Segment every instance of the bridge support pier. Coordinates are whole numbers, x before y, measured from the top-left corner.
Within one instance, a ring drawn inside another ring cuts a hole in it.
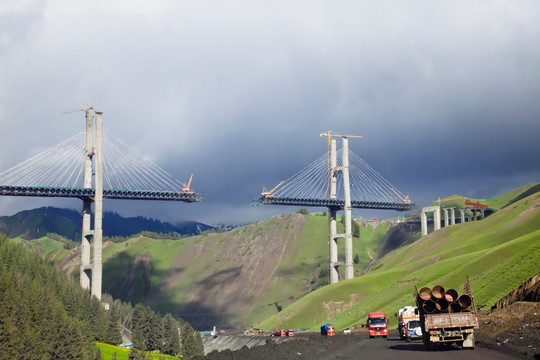
[[[440,230],[441,226],[441,222],[440,207],[438,206],[430,206],[432,207],[428,207],[422,208],[421,217],[421,227],[422,236],[426,236],[428,232],[427,227],[427,217],[426,213],[431,212],[435,213],[434,214],[434,231]]]
[[[338,267],[344,265],[345,267],[345,279],[350,279],[354,278],[353,250],[352,241],[352,210],[350,194],[350,190],[348,148],[348,138],[342,137],[343,144],[342,167],[337,167],[336,139],[332,139],[329,144],[330,148],[329,180],[330,184],[330,198],[335,199],[337,195],[337,175],[340,170],[343,174],[344,196],[345,203],[344,210],[345,234],[337,234],[337,212],[339,208],[333,207],[329,207],[329,261],[330,283],[333,284],[339,281],[339,274]],[[338,246],[337,242],[339,238],[345,238],[345,262],[338,262]]]
[[[455,207],[451,207],[447,208],[443,208],[444,214],[444,226],[446,227],[450,225],[455,225],[455,210],[454,212]]]
[[[334,208],[329,208],[329,227],[330,231],[329,248],[329,263],[330,281],[330,285],[339,281],[339,276],[338,269],[341,264],[338,261],[338,246],[337,242],[338,238],[337,229],[337,210]]]
[[[83,188],[92,188],[93,159],[95,156],[95,194],[94,199],[87,198],[83,200],[82,223],[81,262],[80,269],[80,284],[83,289],[90,290],[91,294],[101,300],[102,280],[102,218],[103,200],[102,165],[102,112],[96,112],[95,131],[95,149],[94,146],[94,118],[87,109],[86,114],[86,134],[85,155],[83,179]],[[93,202],[94,204],[94,230],[91,229],[91,208]],[[90,247],[91,243],[93,246],[93,260],[91,264]]]
[[[353,256],[352,233],[352,226],[351,221],[352,212],[350,190],[349,167],[349,159],[348,138],[344,137],[342,138],[343,146],[343,155],[342,153],[343,169],[344,197],[345,237],[345,279],[354,279]]]
[[[422,211],[420,215],[421,217],[421,232],[422,236],[428,235],[427,234],[427,215]]]

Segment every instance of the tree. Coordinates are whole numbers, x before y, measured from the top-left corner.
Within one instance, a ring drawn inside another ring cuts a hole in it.
[[[153,312],[150,308],[147,308],[147,316],[148,326],[146,335],[147,339],[147,350],[152,351],[159,350],[161,347],[163,339],[163,326],[161,317],[157,313]]]
[[[104,342],[109,343],[107,344],[117,345],[122,343],[122,336],[119,325],[119,320],[118,307],[113,304],[109,312],[109,317]]]
[[[167,313],[163,319],[163,340],[161,348],[161,352],[165,354],[172,355],[177,355],[180,351],[180,338],[178,332],[179,324],[170,313]]]
[[[145,331],[146,323],[145,309],[144,305],[139,303],[135,307],[133,311],[132,322],[132,339],[133,349],[142,350],[147,350]]]
[[[357,238],[360,238],[360,226],[356,221],[352,221],[351,223],[352,227],[352,235]]]
[[[95,360],[103,360],[103,359],[100,349],[98,348],[95,354],[94,359]]]
[[[185,358],[189,359],[195,356],[204,354],[204,350],[201,337],[199,333],[194,331],[192,327],[189,323],[185,323],[182,329],[181,335],[182,349],[182,353]]]

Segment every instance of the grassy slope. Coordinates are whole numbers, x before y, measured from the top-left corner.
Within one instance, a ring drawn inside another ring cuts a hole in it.
[[[353,238],[353,247],[354,255],[358,255],[359,261],[357,266],[355,266],[355,271],[357,276],[362,274],[363,270],[373,258],[377,258],[378,254],[378,248],[387,232],[389,228],[389,224],[385,222],[374,228],[368,226],[364,227],[360,225],[360,238]]]
[[[508,203],[517,198],[522,194],[531,195],[527,193],[529,190],[533,191],[537,189],[540,183],[534,183],[520,187],[498,196],[490,199],[479,199],[469,198],[457,195],[449,196],[440,200],[441,207],[452,207],[461,208],[465,207],[465,200],[469,200],[473,202],[479,201],[482,204],[487,204],[490,208],[499,210],[508,204]],[[440,203],[436,201],[431,205],[437,205]]]
[[[514,204],[481,221],[451,226],[431,234],[412,244],[398,250],[381,260],[376,269],[367,275],[322,288],[304,297],[283,311],[263,322],[261,326],[268,330],[279,327],[311,328],[315,329],[324,321],[333,322],[339,330],[363,322],[370,311],[386,311],[389,315],[391,327],[396,325],[396,319],[393,315],[399,308],[413,303],[412,290],[415,286],[432,286],[438,284],[462,291],[466,275],[472,278],[471,288],[478,306],[491,306],[499,299],[540,270],[540,194],[536,194]]]
[[[109,360],[113,358],[113,354],[116,354],[116,360],[128,360],[130,351],[129,349],[123,348],[116,346],[111,345],[97,342],[96,345],[100,350],[103,360]],[[152,360],[174,360],[183,359],[180,357],[176,357],[168,355],[156,353],[150,353]]]
[[[328,236],[326,232],[328,225],[327,217],[313,215],[305,217],[307,222],[300,237],[295,238],[289,245],[292,251],[289,251],[285,259],[278,268],[275,278],[265,291],[247,319],[250,323],[255,324],[260,320],[268,317],[297,300],[303,293],[299,290],[307,288],[306,279],[311,279],[315,268],[320,264],[327,264],[328,240]],[[293,277],[290,276],[284,289],[283,285],[283,279],[279,274],[292,273]]]

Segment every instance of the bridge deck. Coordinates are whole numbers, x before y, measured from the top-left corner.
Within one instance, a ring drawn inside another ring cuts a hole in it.
[[[272,197],[262,197],[254,201],[254,205],[292,205],[296,206],[323,207],[332,207],[343,208],[345,204],[344,200],[336,199],[326,199],[304,198],[294,198]],[[417,208],[416,204],[409,204],[398,202],[384,202],[370,201],[352,200],[351,203],[352,208],[367,209],[378,209],[404,211],[412,210]]]
[[[0,195],[9,196],[24,196],[47,197],[54,197],[77,198],[82,199],[95,197],[95,190],[92,188],[74,188],[52,187],[7,186],[0,186]],[[162,200],[192,202],[197,202],[202,200],[202,195],[195,193],[189,193],[169,191],[132,190],[127,190],[103,189],[103,197],[109,199],[122,199],[145,200]]]

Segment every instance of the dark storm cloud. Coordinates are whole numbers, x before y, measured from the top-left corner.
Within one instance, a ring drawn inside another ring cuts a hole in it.
[[[171,221],[187,218],[209,222],[245,223],[294,208],[249,206],[264,186],[271,187],[302,169],[326,151],[326,142],[318,133],[328,130],[365,137],[351,142],[351,149],[418,204],[425,205],[440,196],[455,194],[485,198],[540,179],[540,146],[536,138],[540,132],[540,37],[540,5],[534,1],[390,2],[347,1],[335,3],[306,1],[257,3],[244,1],[185,2],[181,1],[76,3],[65,1],[8,1],[0,9],[0,120],[0,172],[84,129],[82,113],[60,116],[60,112],[79,108],[88,102],[104,112],[105,127],[183,182],[194,172],[193,189],[208,195],[203,204],[141,203],[127,207],[125,202],[111,202],[105,206],[132,215],[158,216]],[[2,199],[0,209],[3,214],[30,207],[36,200]]]

